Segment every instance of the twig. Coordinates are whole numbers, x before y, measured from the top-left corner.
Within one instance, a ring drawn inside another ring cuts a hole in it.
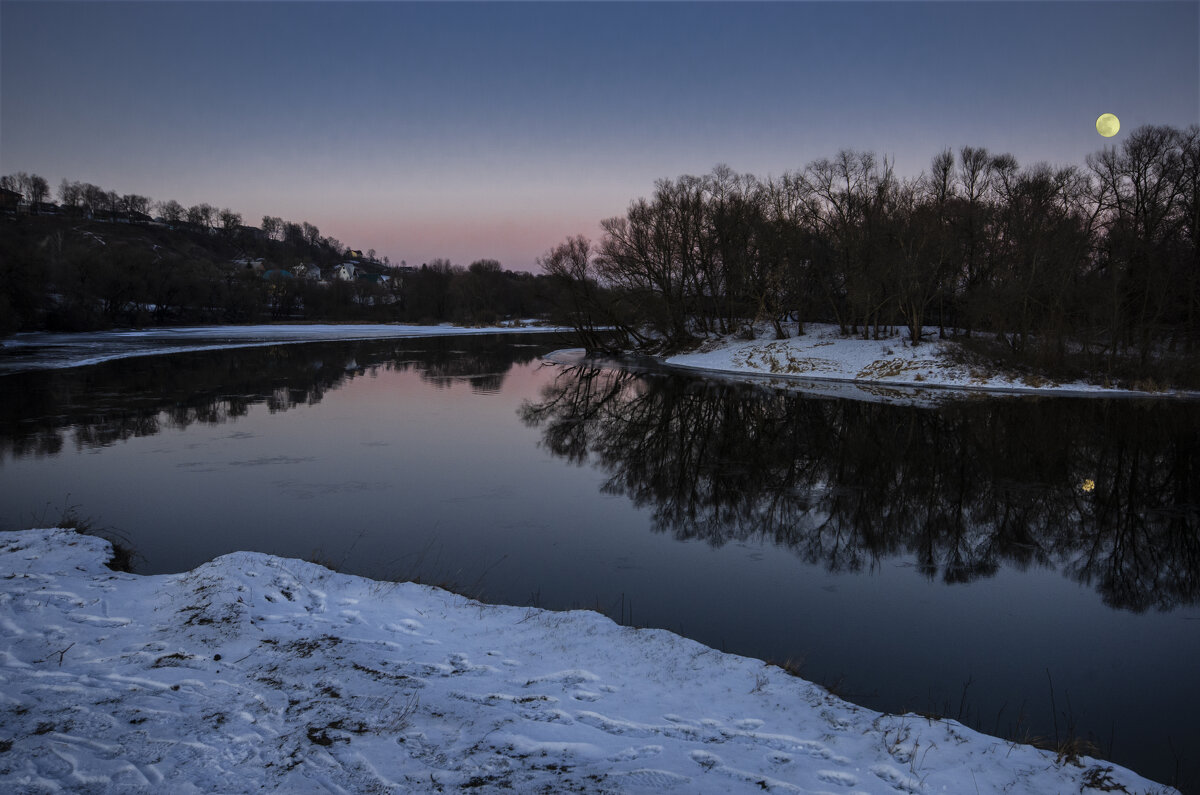
[[[968,690],[973,681],[973,676],[969,675],[968,679],[964,684],[961,696],[957,719],[961,722],[962,721],[963,711]]]
[[[1047,666],[1046,671],[1050,687],[1050,695],[1052,703],[1052,716],[1054,720],[1055,736],[1055,744],[1058,745],[1059,739],[1057,720],[1057,710],[1055,702],[1054,691],[1051,675]]]

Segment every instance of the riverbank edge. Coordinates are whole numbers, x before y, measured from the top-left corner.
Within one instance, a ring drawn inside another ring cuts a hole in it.
[[[151,329],[119,329],[85,332],[22,332],[0,340],[0,356],[5,351],[12,352],[24,346],[26,341],[17,337],[54,336],[83,340],[89,336],[110,335],[128,335],[132,339],[179,334],[181,342],[187,340],[186,332],[212,331],[219,335],[225,330],[261,334],[264,329],[298,330],[319,328],[396,329],[371,335],[364,332],[312,337],[266,339],[249,337],[244,341],[216,338],[212,344],[204,344],[203,337],[191,337],[201,342],[170,348],[154,347],[137,350],[126,350],[46,367],[34,367],[6,370],[0,367],[0,377],[34,371],[68,369],[93,365],[120,359],[171,355],[183,353],[334,342],[363,342],[462,336],[477,336],[519,334],[576,334],[575,330],[568,326],[473,327],[444,325],[435,326],[403,324],[339,324],[314,323],[310,324],[261,324],[247,325],[155,327]]]
[[[819,385],[838,385],[890,389],[909,395],[927,390],[951,393],[1087,398],[1200,400],[1200,391],[1178,388],[1142,390],[1078,381],[1059,383],[1047,376],[1012,373],[980,361],[971,364],[972,380],[945,377],[945,372],[924,374],[914,378],[866,378],[817,370],[802,372],[782,372],[751,366],[748,361],[740,367],[721,366],[720,357],[732,360],[738,353],[775,346],[795,349],[803,354],[822,347],[822,356],[833,358],[837,366],[860,372],[863,366],[882,368],[891,365],[900,367],[917,361],[914,354],[932,352],[938,368],[950,369],[968,367],[947,351],[958,344],[953,340],[928,340],[918,349],[908,346],[902,337],[866,340],[855,335],[844,336],[831,324],[806,324],[806,335],[779,339],[763,337],[753,340],[736,339],[731,336],[701,340],[691,351],[651,354],[629,351],[629,355],[646,356],[665,369],[696,375],[708,375],[737,380],[776,381],[797,385],[809,382]],[[845,354],[850,347],[874,349],[869,363],[850,364],[839,357],[838,348]],[[1048,381],[1048,385],[1020,383],[1030,379]],[[902,355],[897,356],[892,348],[901,348]],[[982,378],[973,377],[981,370],[985,372]]]
[[[488,736],[503,727],[501,749],[540,749],[514,757],[534,761],[508,770],[533,777],[521,783],[556,785],[573,767],[601,792],[691,781],[700,793],[797,788],[787,778],[811,775],[828,784],[863,784],[917,791],[975,786],[976,791],[1083,791],[1176,792],[1130,770],[1067,748],[1055,750],[999,738],[934,715],[881,713],[836,697],[823,688],[757,658],[723,653],[666,630],[623,627],[595,610],[560,611],[490,604],[433,586],[375,581],[302,561],[260,553],[234,552],[177,575],[116,574],[101,563],[113,551],[109,541],[72,530],[49,528],[0,533],[0,559],[12,564],[10,598],[4,604],[5,631],[18,640],[1,659],[5,683],[18,695],[34,697],[47,709],[19,709],[3,740],[10,764],[3,774],[17,774],[43,749],[70,748],[72,777],[93,766],[95,783],[111,770],[125,776],[149,773],[159,784],[194,772],[214,785],[250,771],[280,770],[269,743],[245,741],[261,733],[300,738],[283,758],[292,762],[271,785],[309,786],[346,772],[344,760],[329,755],[354,741],[357,760],[395,768],[397,745],[421,744],[416,781],[425,781],[438,720],[455,726],[443,739],[462,768],[433,770],[450,786],[507,790],[488,765],[496,749],[482,747]],[[420,693],[381,731],[347,718],[347,706],[392,688],[403,681]],[[124,738],[141,738],[142,711],[166,697],[181,708],[172,722],[157,724],[158,763],[131,768],[113,754],[139,753]],[[55,723],[66,714],[88,726],[89,707],[114,704],[105,687],[133,714],[128,732],[116,738],[83,736]],[[715,743],[727,758],[741,745],[766,754],[766,767],[784,780],[728,765],[707,750]],[[784,718],[796,736],[761,731],[765,721],[681,718],[679,708],[764,715],[767,726]],[[584,709],[572,720],[520,713],[521,704],[548,702],[571,710],[571,698],[587,707],[606,699],[606,715]],[[463,673],[480,684],[553,690],[557,695],[462,692],[444,685]],[[661,690],[663,681],[709,683],[715,702],[694,702],[684,688]],[[190,618],[172,627],[134,615],[148,610],[153,614],[175,611]],[[380,653],[412,635],[408,662]],[[470,650],[438,661],[442,636]],[[190,754],[176,761],[168,751],[179,728]],[[549,741],[524,734],[564,726],[578,727]],[[230,767],[223,741],[253,754]],[[215,751],[215,769],[193,767],[203,750]],[[650,724],[641,712],[667,710],[664,725]],[[328,634],[337,615],[346,619],[346,637]],[[629,749],[630,733],[662,744]],[[468,658],[505,658],[501,667],[470,664]],[[546,763],[557,754],[570,758],[571,766]],[[324,622],[328,633],[313,641],[313,628]],[[249,791],[256,788],[251,777],[237,779]],[[696,677],[702,657],[710,676]],[[286,709],[271,707],[286,692]]]
[[[1068,387],[1032,387],[965,385],[924,381],[920,382],[904,382],[784,373],[713,368],[672,362],[669,357],[653,356],[654,360],[665,369],[695,375],[720,377],[727,380],[782,381],[801,385],[808,381],[823,384],[840,384],[890,389],[903,393],[912,393],[927,390],[937,390],[950,393],[987,394],[1021,396],[1133,399],[1169,399],[1200,400],[1200,391],[1172,390],[1156,392],[1110,388],[1080,389]]]

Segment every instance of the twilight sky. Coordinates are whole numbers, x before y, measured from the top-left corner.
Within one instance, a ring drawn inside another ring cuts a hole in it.
[[[768,3],[28,2],[4,0],[0,4],[0,173],[36,172],[56,186],[63,177],[126,193],[232,208],[256,225],[264,213],[313,224],[346,244],[416,264],[441,256],[463,265],[490,256],[510,269],[535,269],[534,259],[570,233],[598,237],[598,223],[651,191],[657,178],[706,173],[717,163],[767,178],[852,147],[895,157],[898,174],[915,177],[942,148],[969,145],[1013,153],[1020,163],[1078,164],[1106,144],[1093,127],[1099,113],[1116,112],[1123,128],[1112,144],[1140,125],[1200,123],[1200,2],[796,2]]]

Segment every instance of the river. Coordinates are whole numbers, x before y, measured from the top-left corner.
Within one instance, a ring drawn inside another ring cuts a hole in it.
[[[775,661],[857,703],[876,709],[945,715],[987,732],[1062,748],[1079,747],[1186,790],[1200,786],[1200,677],[1200,410],[1196,402],[964,396],[935,406],[841,399],[606,363],[549,364],[544,356],[574,343],[564,334],[287,343],[114,359],[83,367],[23,371],[0,376],[0,529],[50,524],[69,510],[131,546],[138,573],[177,572],[239,548],[315,560],[348,573],[442,584],[483,600],[556,609],[594,608],[623,623],[669,629],[722,650]]]

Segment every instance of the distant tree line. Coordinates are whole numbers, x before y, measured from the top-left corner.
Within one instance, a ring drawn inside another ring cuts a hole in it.
[[[158,202],[137,194],[119,194],[92,184],[63,180],[58,189],[58,204],[48,204],[49,189],[45,178],[20,172],[0,178],[8,202],[0,219],[5,231],[0,237],[0,333],[31,329],[82,330],[127,325],[313,320],[490,323],[509,318],[545,317],[561,302],[553,293],[562,286],[547,276],[503,270],[498,260],[481,259],[464,268],[441,259],[413,268],[352,250],[307,221],[297,223],[267,214],[258,227],[244,225],[240,213],[202,203],[187,208],[174,200]],[[326,272],[346,259],[355,259],[362,279],[318,281],[296,276],[297,265]]]
[[[1085,167],[1019,166],[1014,156],[971,147],[936,154],[927,173],[906,180],[896,176],[891,163],[868,152],[846,151],[767,181],[719,165],[710,175],[657,181],[652,197],[634,200],[624,216],[603,220],[600,242],[571,237],[539,259],[544,271],[566,286],[562,308],[592,346],[604,347],[596,329],[607,325],[620,331],[610,344],[686,346],[698,335],[751,332],[754,323],[766,324],[780,337],[803,332],[803,320],[836,322],[844,333],[878,337],[900,327],[916,345],[930,326],[965,338],[986,337],[1010,353],[1050,365],[1081,352],[1111,364],[1117,356],[1144,362],[1160,350],[1194,352],[1200,337],[1200,126],[1183,130],[1158,125],[1138,128],[1120,146],[1089,154]]]

